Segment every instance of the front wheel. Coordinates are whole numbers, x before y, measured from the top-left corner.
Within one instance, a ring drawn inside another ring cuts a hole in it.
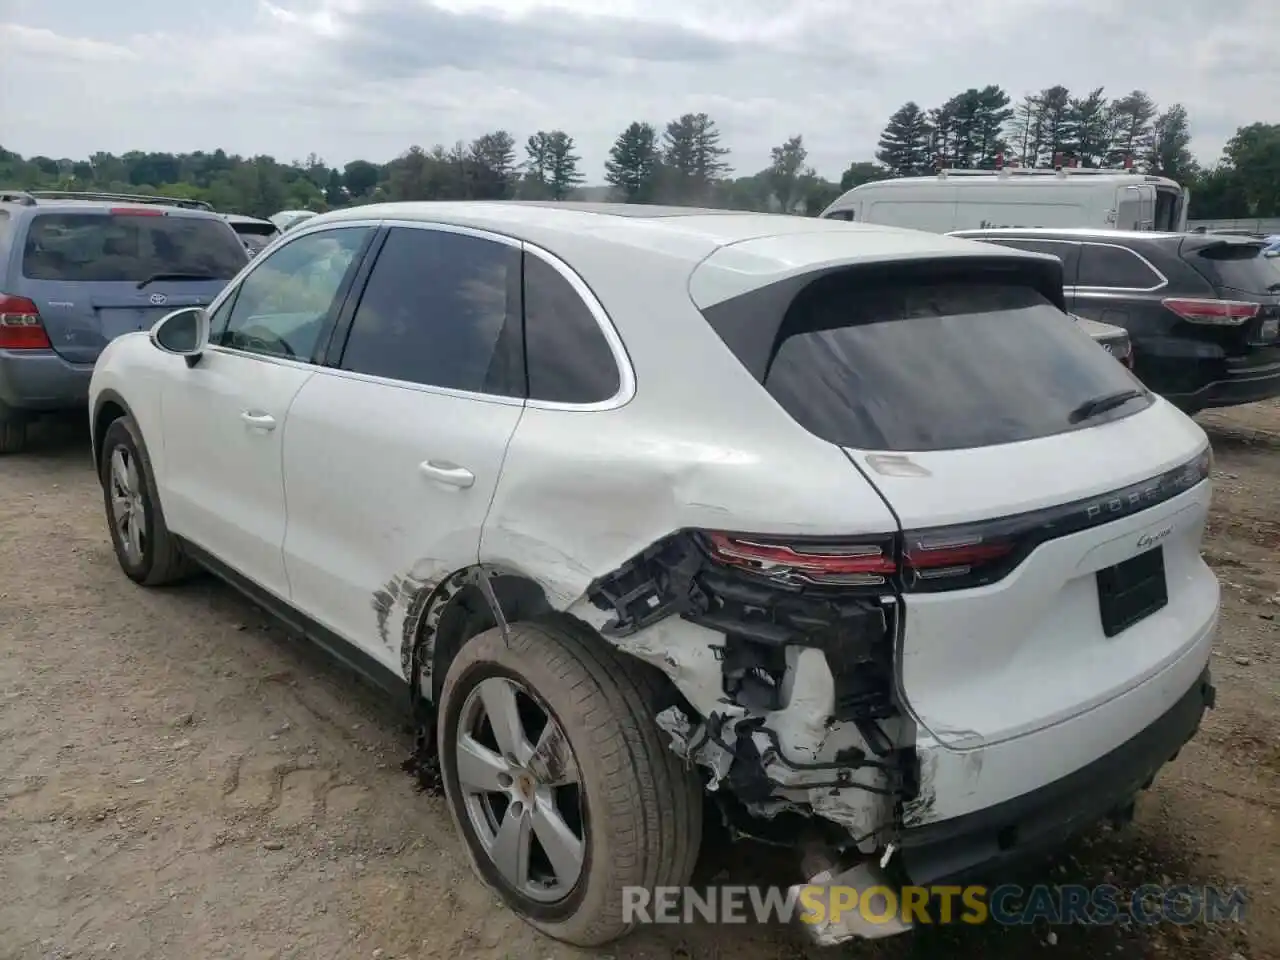
[[[507,639],[497,627],[469,640],[451,664],[443,686],[437,735],[444,785],[452,815],[478,874],[513,911],[551,937],[579,946],[599,946],[625,935],[634,924],[623,911],[624,887],[682,886],[690,878],[701,842],[702,796],[697,778],[668,747],[654,719],[659,687],[645,665],[624,660],[587,628],[569,621],[512,623]]]
[[[131,417],[125,416],[112,422],[105,433],[99,466],[106,513],[113,546],[120,566],[129,577],[140,584],[155,586],[179,580],[191,572],[192,566],[182,553],[179,541],[168,531],[161,509],[149,457],[137,426]]]

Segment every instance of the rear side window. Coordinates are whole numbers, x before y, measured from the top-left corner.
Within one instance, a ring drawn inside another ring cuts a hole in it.
[[[187,274],[194,278],[227,280],[236,275],[249,257],[228,224],[218,219],[186,216],[89,213],[40,214],[31,219],[24,246],[22,274],[29,279],[67,281],[142,281],[158,274]]]
[[[1216,286],[1252,293],[1280,293],[1280,256],[1266,254],[1266,248],[1260,245],[1231,243],[1202,249],[1191,256],[1192,263],[1198,271]]]
[[[978,447],[1026,440],[1074,429],[1070,414],[1090,399],[1136,387],[1134,379],[1040,293],[1030,287],[998,283],[954,282],[923,285],[858,285],[846,276],[835,275],[816,280],[795,299],[779,332],[779,345],[763,380],[767,390],[804,428],[836,444],[866,450],[921,451]],[[1084,423],[1090,425],[1133,413],[1151,401],[1144,397]]]
[[[1080,262],[1077,282],[1079,286],[1139,290],[1152,289],[1162,284],[1162,278],[1137,255],[1126,248],[1087,243],[1081,246]]]
[[[621,379],[614,356],[598,322],[588,306],[559,271],[535,254],[527,254],[524,259],[525,346],[530,399],[575,404],[588,404],[610,400],[618,391]]]
[[[519,303],[521,258],[519,248],[478,237],[431,229],[393,228],[379,253],[355,313],[341,363],[342,369],[419,384],[500,396],[524,396],[523,360],[520,351]]]

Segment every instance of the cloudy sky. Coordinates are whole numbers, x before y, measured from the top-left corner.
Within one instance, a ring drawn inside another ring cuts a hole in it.
[[[21,153],[81,157],[93,151],[224,149],[292,161],[314,151],[335,166],[360,157],[384,162],[414,144],[450,143],[503,127],[522,140],[535,129],[563,128],[576,138],[589,182],[601,182],[604,157],[617,132],[635,118],[660,124],[684,112],[707,112],[718,122],[738,173],[751,173],[767,164],[770,146],[801,132],[819,173],[836,177],[851,160],[870,159],[887,116],[907,99],[932,107],[965,87],[999,83],[1015,97],[1059,82],[1081,93],[1102,85],[1112,96],[1143,87],[1160,103],[1184,102],[1191,114],[1194,153],[1211,163],[1239,124],[1280,121],[1280,0],[784,0],[121,0],[0,0],[0,143]]]

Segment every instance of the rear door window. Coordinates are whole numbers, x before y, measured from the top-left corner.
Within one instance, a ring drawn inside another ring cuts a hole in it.
[[[836,274],[816,280],[795,299],[779,332],[778,347],[763,380],[767,390],[804,428],[833,443],[864,450],[921,451],[979,447],[1025,440],[1077,429],[1070,415],[1086,401],[1136,387],[1136,381],[1045,297],[1031,287],[1001,283],[965,282],[871,287]],[[1134,413],[1152,401],[1146,395],[1083,423],[1091,425]]]
[[[1132,290],[1149,290],[1160,286],[1165,281],[1141,257],[1126,248],[1085,242],[1081,247],[1079,270],[1077,284],[1082,287],[1127,289]]]
[[[1280,292],[1280,257],[1266,255],[1264,247],[1260,244],[1229,243],[1205,248],[1191,255],[1194,267],[1215,286],[1260,294]]]
[[[152,211],[145,213],[42,213],[32,218],[24,244],[22,275],[30,279],[60,281],[142,281],[158,274],[184,274],[202,278],[227,280],[236,275],[249,259],[236,235],[224,221],[210,217],[174,216]]]

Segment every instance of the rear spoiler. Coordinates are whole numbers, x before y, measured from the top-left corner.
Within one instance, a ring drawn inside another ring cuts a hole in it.
[[[1246,247],[1251,246],[1263,251],[1268,245],[1265,240],[1248,236],[1215,234],[1207,233],[1201,234],[1197,233],[1185,235],[1180,245],[1180,252],[1185,253],[1199,253],[1207,250],[1234,247]]]

